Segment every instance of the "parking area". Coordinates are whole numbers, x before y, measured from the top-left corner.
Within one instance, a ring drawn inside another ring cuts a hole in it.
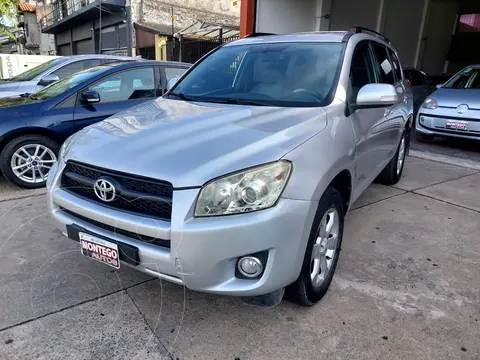
[[[480,171],[413,157],[408,157],[403,179],[394,187],[373,184],[354,205],[347,218],[341,257],[333,283],[326,297],[314,307],[302,308],[286,301],[272,310],[244,305],[239,299],[191,292],[182,287],[158,280],[124,267],[118,271],[82,257],[77,244],[64,238],[50,226],[43,195],[3,191],[0,210],[0,359],[270,359],[480,359],[480,353],[480,185]]]

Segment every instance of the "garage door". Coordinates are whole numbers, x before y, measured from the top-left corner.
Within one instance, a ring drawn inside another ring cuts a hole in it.
[[[93,43],[91,39],[86,39],[88,40],[83,40],[75,42],[74,45],[75,54],[79,54],[77,55],[84,54],[92,54],[93,52]]]
[[[67,45],[59,45],[57,48],[57,55],[61,56],[65,56],[72,55],[71,49],[70,48],[70,44],[65,44]]]

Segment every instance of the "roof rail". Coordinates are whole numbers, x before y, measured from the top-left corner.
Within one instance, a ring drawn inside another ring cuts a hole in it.
[[[350,32],[355,33],[368,33],[375,36],[380,38],[389,44],[391,44],[391,42],[387,37],[380,33],[374,30],[364,27],[358,26],[354,26],[350,31]]]
[[[262,36],[266,36],[277,35],[273,33],[265,33],[259,32],[257,33],[253,33],[245,36],[245,38],[249,38]]]

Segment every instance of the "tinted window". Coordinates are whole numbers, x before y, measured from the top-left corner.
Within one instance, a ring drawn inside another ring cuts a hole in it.
[[[395,76],[397,82],[402,80],[402,70],[401,65],[397,56],[394,51],[390,50],[392,49],[387,48],[387,50],[389,54],[393,65]]]
[[[443,87],[450,88],[455,88],[460,89],[464,88],[473,89],[480,89],[480,68],[472,68],[470,67],[463,70],[447,82]]]
[[[374,52],[376,58],[379,66],[379,83],[393,84],[395,83],[394,72],[393,66],[387,54],[387,49],[385,46],[375,43],[372,44]]]
[[[196,66],[185,78],[176,84],[172,90],[173,94],[180,93],[195,100],[214,102],[253,103],[260,105],[291,106],[322,106],[333,86],[338,67],[340,57],[344,44],[338,43],[319,43],[313,44],[291,43],[273,43],[227,46],[223,47],[213,53]]]
[[[53,72],[53,74],[58,76],[61,80],[62,79],[75,73],[101,64],[101,59],[90,59],[88,60],[83,60],[74,62],[66,65],[60,68]]]
[[[58,65],[62,63],[66,60],[59,58],[61,59],[54,59],[37,66],[22,73],[10,79],[12,81],[29,81],[33,79],[47,70]]]
[[[110,76],[102,80],[89,88],[89,90],[95,90],[100,94],[101,103],[123,101],[145,98],[155,97],[154,72],[153,68],[138,68],[121,72]]]
[[[350,84],[353,94],[353,99],[355,99],[357,94],[361,87],[371,83],[375,83],[374,68],[372,59],[369,47],[367,43],[365,43],[358,46],[355,51],[352,61],[350,75]]]
[[[44,100],[52,98],[61,94],[76,86],[89,81],[92,78],[100,74],[110,68],[107,67],[98,66],[100,67],[96,67],[76,73],[70,76],[58,81],[31,95],[32,98],[40,100]]]
[[[409,78],[412,85],[413,86],[420,86],[425,84],[424,78],[422,73],[419,71],[413,70],[409,70]]]
[[[188,70],[187,68],[169,67],[164,67],[165,71],[167,83],[168,83],[168,81],[174,78],[179,78]]]

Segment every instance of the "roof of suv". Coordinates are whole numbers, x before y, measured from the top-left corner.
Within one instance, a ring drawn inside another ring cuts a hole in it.
[[[288,34],[274,35],[260,35],[252,37],[247,37],[225,45],[225,46],[240,45],[261,43],[280,42],[341,42],[348,33],[347,31],[325,31],[323,32],[309,32]]]
[[[385,42],[389,40],[385,38],[381,38],[381,34],[376,35],[368,32],[360,32],[356,33],[351,31],[319,31],[317,32],[309,32],[286,34],[273,35],[265,34],[259,34],[255,36],[248,37],[229,43],[223,46],[231,46],[264,43],[287,42],[330,42],[328,43],[346,41],[346,35],[367,37],[368,38],[380,42]]]

